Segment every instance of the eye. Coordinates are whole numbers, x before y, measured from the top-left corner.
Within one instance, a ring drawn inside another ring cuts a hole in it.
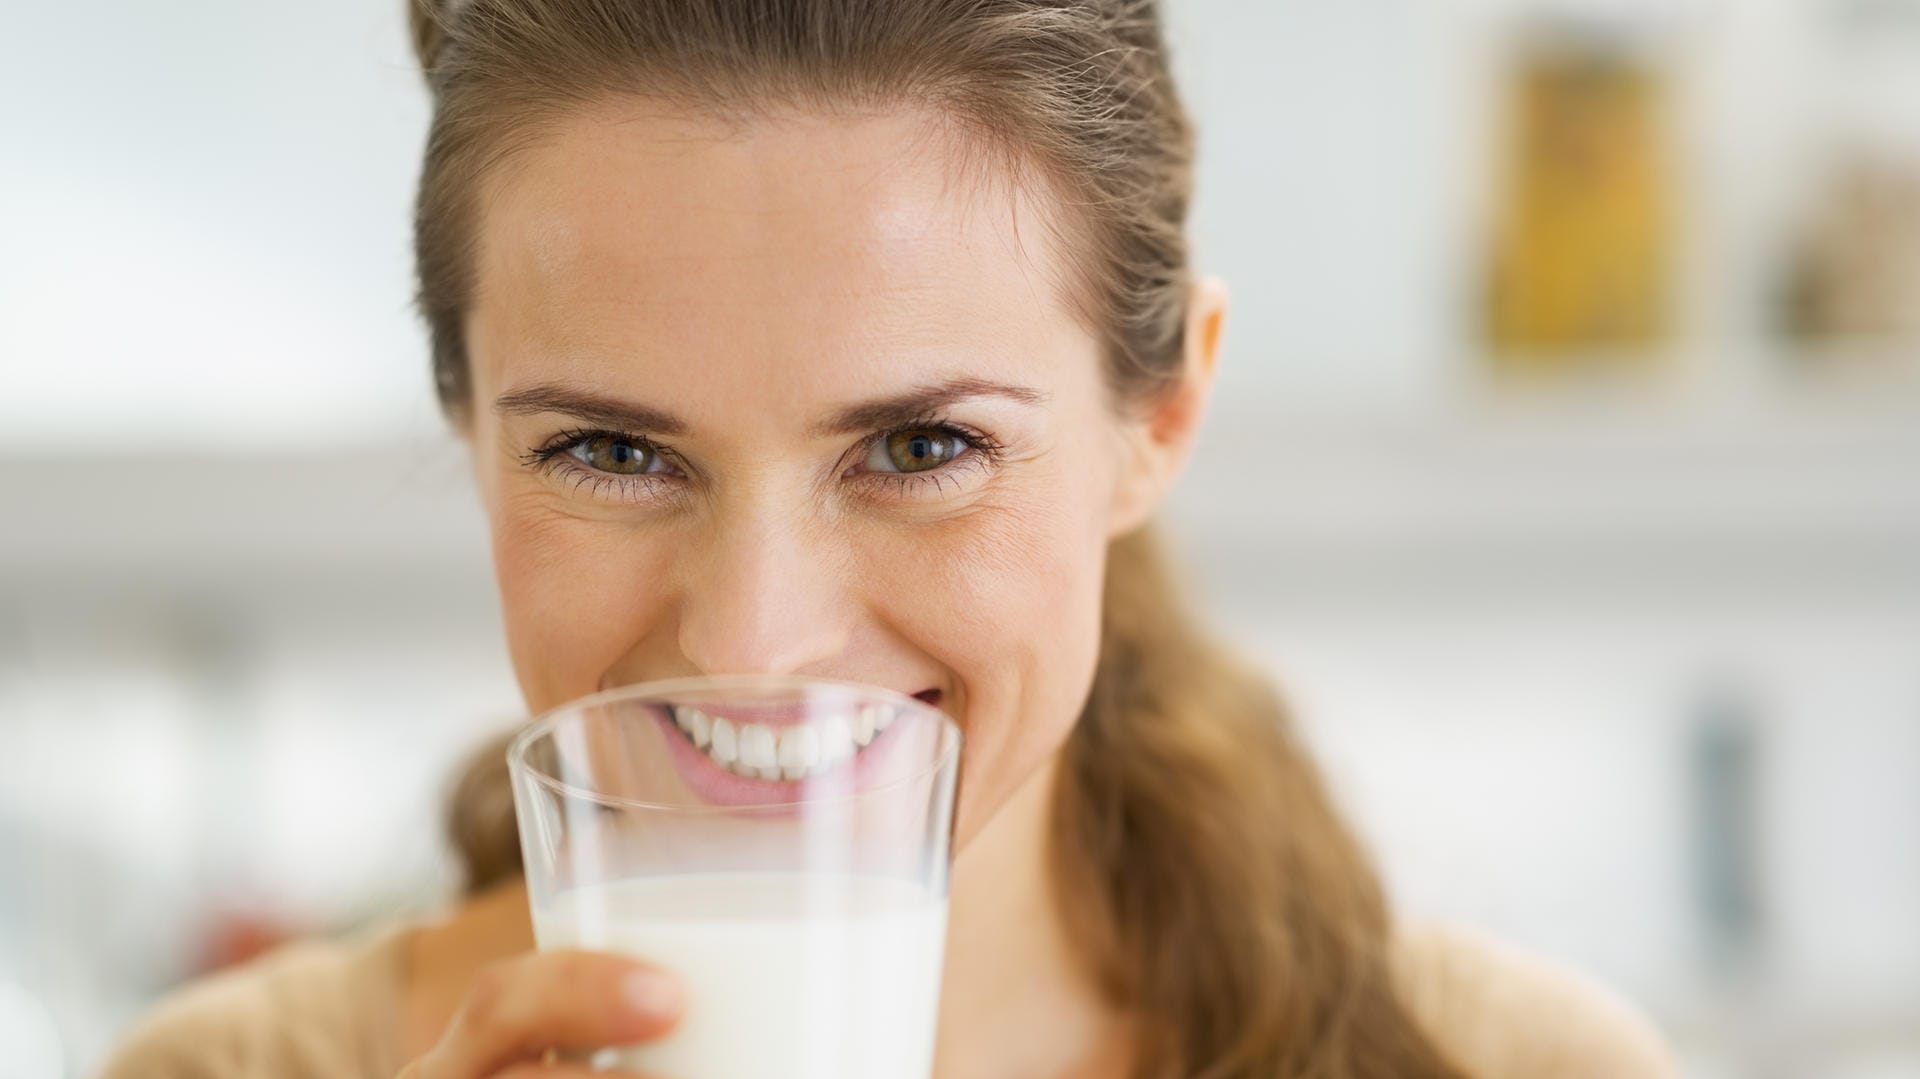
[[[909,474],[928,471],[941,467],[961,455],[968,447],[967,442],[956,434],[935,428],[920,428],[893,432],[875,441],[863,465],[872,472]]]
[[[621,475],[633,475],[652,471],[661,459],[654,447],[629,439],[613,436],[597,436],[579,440],[567,448],[566,452],[575,459],[598,471]]]

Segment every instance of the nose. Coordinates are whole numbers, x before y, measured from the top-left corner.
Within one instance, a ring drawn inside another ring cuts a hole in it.
[[[682,560],[687,569],[680,601],[678,644],[686,660],[703,674],[822,674],[845,651],[851,634],[846,579],[833,546],[788,522],[758,517],[714,521],[702,543]]]

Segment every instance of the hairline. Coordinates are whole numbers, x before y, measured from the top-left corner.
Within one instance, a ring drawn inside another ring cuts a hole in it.
[[[782,96],[771,89],[740,88],[734,95],[635,86],[586,94],[555,93],[516,102],[508,117],[493,115],[492,129],[478,140],[483,149],[467,166],[473,171],[453,211],[464,234],[460,338],[467,400],[458,403],[463,417],[475,411],[471,322],[485,295],[479,267],[484,264],[485,209],[536,152],[551,144],[569,118],[601,111],[631,115],[635,104],[657,103],[658,115],[719,120],[735,129],[729,137],[744,136],[750,126],[802,116],[921,114],[928,117],[916,139],[940,139],[940,148],[959,166],[946,175],[979,185],[1005,184],[1015,215],[1023,204],[1039,209],[1040,225],[1059,256],[1048,286],[1056,301],[1101,344],[1102,364],[1109,363],[1113,328],[1104,324],[1099,297],[1099,230],[1093,214],[1075,208],[1069,171],[1049,164],[1042,153],[1023,144],[1017,133],[1000,129],[930,94],[871,94],[866,102],[851,95],[810,91]],[[1017,241],[1023,235],[1017,217],[1013,227]]]

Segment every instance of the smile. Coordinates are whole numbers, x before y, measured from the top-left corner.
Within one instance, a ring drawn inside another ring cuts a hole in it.
[[[899,710],[885,705],[866,705],[847,713],[812,716],[800,722],[774,724],[717,716],[689,706],[672,707],[673,722],[698,749],[723,770],[745,777],[772,780],[802,780],[833,772],[870,745],[898,718]]]

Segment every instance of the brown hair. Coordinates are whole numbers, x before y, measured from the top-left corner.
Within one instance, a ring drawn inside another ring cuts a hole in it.
[[[1148,0],[458,0],[412,0],[414,39],[436,101],[415,219],[421,307],[431,331],[436,384],[444,407],[458,422],[470,404],[464,332],[481,179],[561,112],[600,100],[637,94],[716,111],[896,104],[927,107],[1019,169],[1043,178],[1064,208],[1078,272],[1073,303],[1106,344],[1108,383],[1121,407],[1145,402],[1180,374],[1188,274],[1184,225],[1191,189],[1192,131],[1172,81],[1156,6]],[[1113,542],[1107,573],[1100,658],[1090,696],[1066,748],[1054,819],[1058,900],[1072,906],[1080,951],[1114,1002],[1142,1018],[1136,1077],[1458,1079],[1397,997],[1389,975],[1390,917],[1374,871],[1341,819],[1271,687],[1208,640],[1188,617],[1149,527]],[[475,757],[453,793],[448,825],[476,890],[517,871],[517,841],[497,743]]]

